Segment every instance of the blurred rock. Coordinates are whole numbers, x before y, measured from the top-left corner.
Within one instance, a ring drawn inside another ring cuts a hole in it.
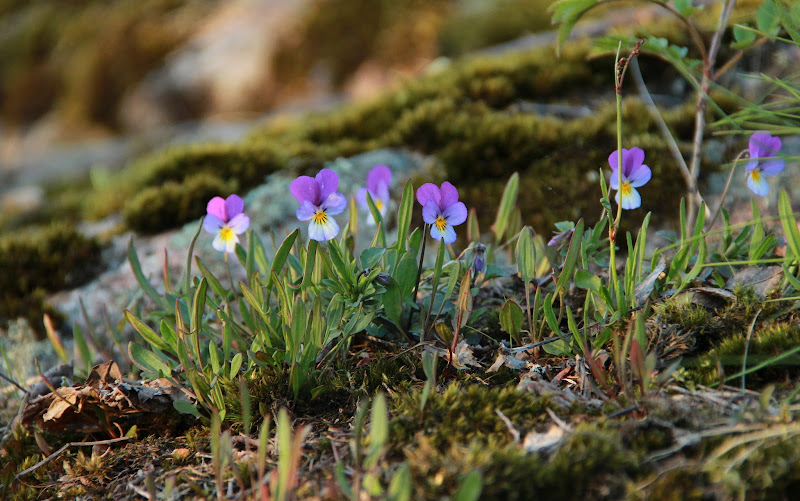
[[[0,195],[0,211],[9,215],[16,215],[35,211],[41,207],[44,201],[44,191],[40,186],[32,185],[22,186],[13,188]]]
[[[276,38],[306,0],[239,0],[221,4],[220,10],[210,16],[194,37],[180,49],[168,57],[165,65],[152,73],[131,93],[123,100],[119,114],[124,127],[136,131],[209,115],[230,115],[262,109],[269,100],[268,87],[270,76],[269,62]]]

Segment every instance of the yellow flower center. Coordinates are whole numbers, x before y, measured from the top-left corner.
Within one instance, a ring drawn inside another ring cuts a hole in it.
[[[633,188],[629,182],[624,182],[621,187],[620,191],[623,197],[624,196],[628,196],[632,193],[633,189]]]
[[[383,210],[384,204],[383,200],[379,199],[375,199],[377,200],[373,200],[375,205],[375,206],[379,212]]]
[[[761,177],[761,172],[759,168],[756,168],[750,172],[751,178],[752,176],[753,181],[758,182],[760,181]]]
[[[434,223],[436,227],[439,231],[444,231],[447,226],[447,221],[442,215],[438,215],[440,216],[437,216]]]
[[[315,214],[314,214],[312,219],[313,223],[320,224],[324,224],[327,222],[328,216],[326,212],[322,209],[318,209]]]
[[[234,233],[232,229],[227,225],[225,225],[220,231],[220,237],[223,241],[227,242],[232,240],[236,238]]]

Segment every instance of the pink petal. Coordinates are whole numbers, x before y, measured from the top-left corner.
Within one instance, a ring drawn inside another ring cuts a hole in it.
[[[218,196],[212,198],[207,205],[207,212],[209,215],[213,215],[224,222],[228,222],[228,219],[225,200]]]

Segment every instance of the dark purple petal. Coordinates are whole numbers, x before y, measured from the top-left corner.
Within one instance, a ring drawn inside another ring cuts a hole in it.
[[[347,201],[346,197],[342,194],[337,192],[338,193],[332,193],[322,202],[321,207],[330,215],[336,215],[342,213],[346,207]]]
[[[323,169],[314,177],[319,184],[319,190],[320,201],[327,199],[329,195],[336,192],[338,187],[339,179],[338,175],[333,171],[329,169]]]
[[[243,209],[243,200],[239,196],[235,194],[231,194],[225,201],[226,212],[228,221],[232,220],[235,216],[242,213]]]
[[[448,182],[443,182],[440,189],[441,195],[440,207],[443,210],[458,202],[458,191],[452,184]]]
[[[225,222],[215,215],[213,214],[207,214],[203,222],[203,226],[204,230],[210,233],[214,234],[218,233],[220,229],[224,227]]]
[[[749,140],[749,152],[750,158],[764,158],[776,156],[782,145],[781,139],[777,136],[773,136],[768,133],[754,133]]]
[[[371,169],[367,176],[366,187],[373,193],[378,193],[382,186],[385,186],[387,190],[391,184],[392,176],[391,170],[386,165],[377,165]]]
[[[423,207],[427,205],[428,202],[432,200],[438,207],[439,203],[440,205],[441,195],[439,188],[435,185],[431,183],[426,183],[418,188],[416,195],[418,201]]]
[[[423,207],[422,213],[424,222],[428,224],[433,224],[441,213],[437,202],[433,200],[429,200]]]
[[[320,204],[321,200],[320,195],[320,188],[319,183],[315,179],[308,176],[301,176],[292,181],[290,186],[290,190],[299,203],[307,201],[311,202],[315,206]]]
[[[212,215],[216,217],[220,220],[224,222],[228,222],[228,217],[226,209],[226,205],[225,200],[220,197],[214,197],[207,203],[207,214]]]
[[[631,179],[634,171],[643,163],[645,155],[644,151],[641,148],[635,147],[628,150],[622,148],[623,160],[623,173],[626,178]]]
[[[444,209],[443,214],[449,225],[455,226],[463,223],[466,221],[468,214],[465,204],[462,202],[457,202]]]

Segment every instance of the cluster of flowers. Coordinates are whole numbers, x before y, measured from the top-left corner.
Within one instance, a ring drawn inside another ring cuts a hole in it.
[[[337,191],[340,177],[330,169],[323,169],[314,177],[300,176],[291,183],[290,190],[300,205],[295,214],[299,221],[309,221],[309,238],[319,241],[332,240],[339,232],[339,225],[333,217],[343,212],[347,204],[346,196]],[[448,181],[439,186],[429,183],[423,184],[416,192],[416,199],[422,207],[423,221],[430,226],[430,236],[449,244],[456,240],[455,227],[467,220],[467,208],[459,199],[458,190]],[[624,209],[635,209],[641,206],[641,197],[636,188],[644,186],[651,178],[651,170],[644,162],[645,153],[641,148],[615,150],[607,159],[611,170],[610,187],[617,191],[615,201]],[[208,202],[206,218],[203,225],[206,231],[215,235],[213,246],[218,251],[233,252],[239,240],[238,236],[249,228],[249,218],[243,214],[242,198],[234,194],[225,199],[214,197]],[[754,133],[749,140],[749,161],[746,166],[746,184],[753,192],[761,196],[767,195],[770,189],[765,178],[780,173],[784,167],[784,159],[775,158],[782,145],[780,138],[766,133]],[[387,166],[377,165],[368,173],[365,187],[356,192],[356,200],[363,209],[368,210],[367,194],[368,192],[380,214],[385,214],[390,201],[391,170]],[[556,245],[570,235],[568,230],[554,236],[547,245]],[[622,170],[620,175],[620,154]]]

